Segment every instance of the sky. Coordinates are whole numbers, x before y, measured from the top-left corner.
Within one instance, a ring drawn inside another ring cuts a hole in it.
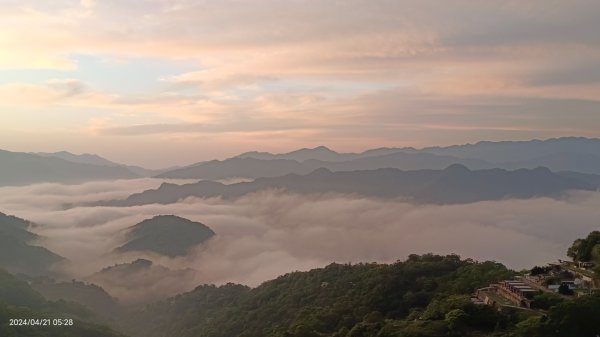
[[[594,0],[456,1],[410,0],[194,0],[121,1],[113,0],[52,1],[0,0],[0,148],[13,151],[95,153],[116,161],[153,167],[162,167],[230,156],[251,150],[279,152],[322,145],[345,152],[385,146],[422,146],[459,144],[484,140],[519,140],[565,136],[600,137],[600,2]]]

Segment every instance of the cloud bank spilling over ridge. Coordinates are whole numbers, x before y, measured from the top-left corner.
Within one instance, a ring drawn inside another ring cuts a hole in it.
[[[60,206],[64,200],[75,199],[91,200],[110,195],[128,194],[132,190],[154,186],[157,182],[149,179],[111,183],[92,183],[68,186],[50,184],[26,187],[0,189],[0,207],[3,212],[16,215],[41,224],[33,231],[46,237],[39,243],[70,259],[74,265],[67,270],[73,277],[84,278],[112,264],[130,262],[139,257],[149,258],[158,266],[168,267],[170,271],[159,268],[147,273],[129,277],[126,283],[115,280],[103,284],[109,292],[127,301],[139,301],[149,294],[160,297],[191,289],[198,284],[236,282],[253,285],[287,272],[322,266],[332,262],[360,262],[370,261],[389,262],[404,258],[411,253],[455,253],[480,260],[493,259],[519,269],[561,258],[572,241],[598,228],[600,193],[578,192],[563,200],[545,199],[492,201],[450,206],[416,206],[392,200],[386,201],[332,194],[311,197],[273,192],[258,192],[232,202],[215,199],[204,200],[189,198],[177,204],[140,206],[126,208],[84,207],[62,210]],[[206,224],[218,234],[206,244],[198,247],[185,257],[172,259],[150,254],[107,254],[123,242],[126,228],[157,214],[173,214]],[[147,275],[164,279],[164,283],[148,282]],[[174,277],[187,268],[194,270],[183,277]]]

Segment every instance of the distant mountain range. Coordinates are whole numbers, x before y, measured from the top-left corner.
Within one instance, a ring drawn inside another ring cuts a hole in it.
[[[35,234],[27,230],[31,223],[26,220],[0,213],[0,267],[5,269],[12,273],[22,273],[33,276],[52,274],[52,266],[57,263],[64,261],[64,258],[52,252],[45,248],[37,246],[31,244],[31,242],[39,237]]]
[[[444,147],[429,147],[418,151],[436,154],[454,156],[461,158],[475,158],[487,161],[493,163],[505,163],[527,161],[533,158],[543,158],[549,156],[567,153],[589,155],[596,157],[600,157],[600,139],[594,138],[572,137],[563,137],[544,140],[516,141],[506,141],[496,142],[484,141],[473,144],[459,145]]]
[[[461,164],[476,169],[493,167],[493,165],[477,159],[467,159],[424,153],[411,153],[397,152],[389,154],[358,158],[346,161],[325,161],[317,159],[307,159],[301,162],[293,159],[261,159],[249,157],[236,157],[220,161],[215,160],[194,165],[163,173],[156,177],[162,178],[183,179],[199,179],[216,180],[234,177],[256,178],[267,177],[275,177],[290,174],[307,174],[319,168],[324,168],[334,171],[344,171],[367,170],[382,168],[395,168],[405,170],[432,169],[442,169],[454,164]]]
[[[267,160],[278,159],[285,159],[303,162],[302,161],[313,159],[315,160],[337,162],[335,161],[345,161],[368,157],[372,156],[383,155],[398,152],[405,152],[405,150],[415,150],[412,148],[381,148],[369,150],[359,153],[338,153],[324,146],[320,146],[315,148],[305,148],[282,154],[273,154],[266,152],[246,152],[235,157],[240,158],[251,158]]]
[[[338,153],[322,146],[311,149],[306,148],[283,154],[273,154],[265,152],[249,152],[236,156],[242,158],[271,159],[287,159],[301,161],[312,159],[327,161],[345,161],[400,152],[411,153],[426,153],[463,158],[473,158],[496,164],[500,163],[524,161],[554,154],[567,153],[589,154],[600,157],[600,139],[577,137],[563,137],[544,140],[516,141],[501,141],[497,142],[483,141],[473,144],[455,145],[444,147],[429,147],[418,149],[410,147],[392,148],[380,148],[368,150],[360,153]]]
[[[164,169],[149,169],[138,166],[121,164],[109,160],[94,154],[75,154],[65,151],[59,151],[61,152],[47,153],[33,153],[36,155],[47,157],[56,157],[70,162],[77,163],[94,165],[98,166],[119,167],[125,168],[138,176],[147,177],[155,176],[169,170],[177,169],[179,167],[172,167]]]
[[[227,199],[237,198],[247,194],[263,190],[273,189],[302,194],[321,193],[333,193],[356,194],[375,197],[392,198],[399,198],[418,203],[457,204],[488,200],[498,200],[508,198],[557,197],[569,190],[585,190],[592,191],[598,189],[599,176],[572,172],[554,173],[546,168],[524,169],[509,171],[502,169],[470,170],[462,165],[454,164],[443,170],[426,170],[404,171],[396,169],[384,169],[336,172],[321,168],[306,175],[290,174],[281,177],[259,178],[250,182],[244,182],[228,185],[211,181],[201,181],[196,183],[180,185],[164,183],[158,188],[131,195],[127,199],[100,202],[95,205],[116,206],[130,206],[156,203],[163,204],[173,203],[188,197],[221,197]]]
[[[189,249],[204,242],[216,234],[210,228],[203,224],[198,222],[194,222],[187,219],[172,215],[160,215],[143,221],[129,228],[128,238],[128,242],[115,250],[119,252],[136,251],[149,251],[172,257],[185,255]]]
[[[29,184],[47,182],[70,183],[78,183],[87,181],[100,180],[128,179],[140,177],[138,175],[123,167],[103,166],[84,163],[78,163],[69,161],[55,157],[47,157],[33,154],[4,151],[0,150],[0,186],[25,185]]]
[[[74,183],[95,180],[130,179],[150,176],[160,178],[219,180],[229,178],[249,178],[276,177],[288,174],[305,175],[319,168],[326,168],[332,171],[344,171],[369,170],[383,168],[395,168],[403,170],[415,170],[424,169],[439,170],[454,164],[461,164],[473,170],[500,168],[512,170],[522,168],[546,167],[553,171],[570,171],[591,174],[600,174],[600,139],[566,137],[544,140],[489,142],[443,147],[430,147],[419,149],[406,147],[400,148],[377,148],[358,153],[339,153],[322,146],[310,149],[306,148],[282,154],[273,154],[265,152],[247,152],[228,159],[199,162],[188,166],[158,170],[151,170],[140,167],[116,163],[93,154],[82,154],[78,155],[67,152],[43,153],[24,153],[0,151],[0,186],[17,185],[45,182]]]
[[[600,140],[581,138],[561,138],[542,141],[504,142],[481,142],[476,144],[445,147],[431,147],[418,150],[413,148],[382,148],[370,150],[360,153],[338,153],[323,146],[312,149],[303,149],[283,154],[274,154],[263,152],[248,152],[232,158],[220,161],[216,160],[194,164],[189,166],[159,174],[158,178],[199,179],[215,180],[235,177],[255,178],[264,177],[274,177],[292,173],[297,174],[307,174],[318,168],[325,168],[334,171],[368,170],[382,168],[395,168],[403,170],[433,169],[438,170],[453,164],[460,164],[472,169],[502,168],[507,169],[546,167],[553,171],[571,171],[594,174],[600,174]]]
[[[167,171],[174,170],[179,167],[173,166],[168,168],[155,170],[134,166],[116,163],[94,154],[74,154],[64,151],[52,153],[35,153],[13,152],[0,150],[0,186],[15,186],[46,182],[63,183],[77,183],[100,180],[131,179],[143,177],[152,177]]]

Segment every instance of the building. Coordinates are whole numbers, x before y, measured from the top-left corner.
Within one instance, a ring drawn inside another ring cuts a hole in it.
[[[533,298],[539,291],[533,288],[526,284],[522,281],[518,280],[505,280],[507,281],[502,281],[497,284],[497,293],[501,295],[515,304],[515,305],[529,308]]]
[[[522,281],[518,280],[505,280],[489,286],[489,287],[478,289],[476,296],[487,304],[497,304],[495,303],[490,303],[490,293],[500,296],[508,302],[515,306],[519,307],[530,308],[532,299],[539,291],[533,288]]]

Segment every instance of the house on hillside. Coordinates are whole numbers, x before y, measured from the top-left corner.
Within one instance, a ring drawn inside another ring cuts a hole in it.
[[[478,289],[476,293],[476,296],[485,303],[496,306],[510,305],[518,307],[529,308],[531,307],[531,302],[534,296],[540,292],[540,291],[533,288],[520,280],[505,280],[489,286],[489,287]],[[504,304],[498,303],[503,302]]]
[[[589,269],[594,268],[595,264],[594,262],[588,261],[584,262],[581,261],[577,262],[578,267],[584,269]]]

